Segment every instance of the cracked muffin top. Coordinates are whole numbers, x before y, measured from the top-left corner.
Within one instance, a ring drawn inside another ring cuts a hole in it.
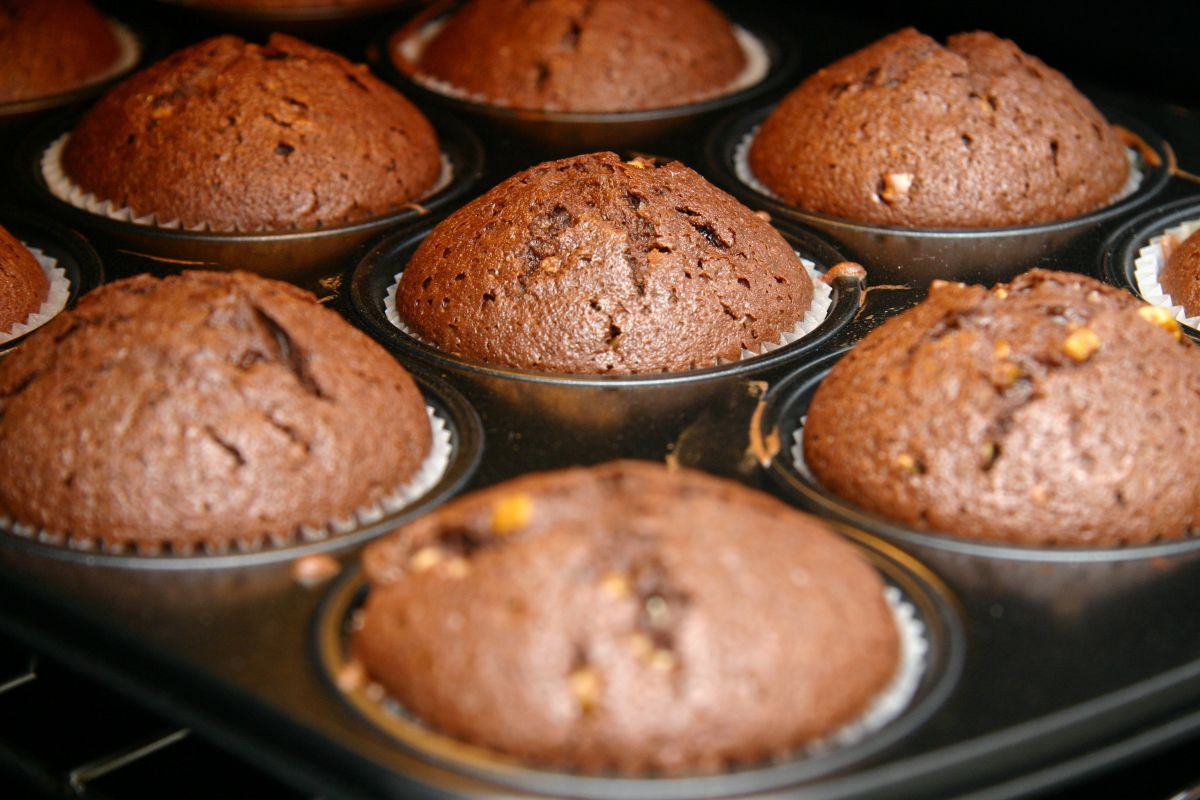
[[[831,491],[864,508],[908,526],[974,539],[1037,546],[1117,546],[1180,538],[1200,524],[1200,464],[1186,456],[1200,445],[1200,355],[1166,310],[1141,303],[1127,293],[1078,274],[1033,270],[995,288],[936,282],[926,301],[879,326],[834,367],[813,396],[804,430],[804,457],[813,474]]]
[[[1164,290],[1171,298],[1174,304],[1183,306],[1188,317],[1200,315],[1200,231],[1196,231],[1180,244],[1163,242],[1164,249],[1169,249],[1167,261],[1161,272],[1160,282]]]
[[[403,273],[397,295],[397,312],[417,335],[448,352],[489,363],[541,371],[577,373],[646,373],[703,367],[738,358],[743,348],[757,352],[764,343],[775,343],[804,317],[814,294],[811,279],[789,244],[764,220],[678,162],[659,166],[637,159],[626,163],[613,153],[597,153],[545,163],[513,176],[440,223],[419,246]]]
[[[399,60],[399,68],[442,81],[457,89],[496,105],[518,108],[575,112],[623,112],[683,105],[721,94],[738,78],[746,59],[725,16],[706,0],[658,0],[652,3],[626,0],[473,0],[464,4],[426,46],[416,65]],[[402,30],[401,39],[414,33]]]
[[[522,477],[458,499],[398,530],[364,551],[364,566],[371,586],[352,648],[370,675],[415,716],[450,736],[539,765],[592,772],[711,772],[781,756],[858,718],[895,675],[899,664],[899,635],[878,574],[857,551],[814,519],[734,482],[647,462],[616,462]]]
[[[114,66],[120,54],[119,45],[106,19],[86,0],[3,0],[0,4],[0,104],[44,97],[74,90],[101,76]]]
[[[49,280],[45,272],[32,253],[5,228],[0,227],[0,333],[6,333],[16,325],[24,323],[29,316],[39,311],[49,292]]]
[[[189,272],[162,280],[142,275],[105,285],[31,335],[25,345],[0,363],[0,487],[0,513],[38,529],[110,545],[259,545],[267,537],[291,538],[302,525],[317,527],[373,503],[402,484],[418,469],[430,448],[431,432],[422,397],[408,373],[384,350],[299,288],[244,273]]]
[[[154,214],[162,224],[179,218],[186,228],[206,226],[219,231],[311,229],[370,218],[396,211],[433,188],[442,167],[435,132],[423,115],[399,93],[341,56],[278,33],[262,46],[224,35],[186,48],[119,84],[90,109],[78,123],[62,155],[65,172],[76,184],[119,207],[130,207],[137,216]]]
[[[1037,223],[1078,216],[1110,203],[1124,187],[1130,170],[1123,146],[1103,116],[1064,76],[1005,40],[983,31],[951,36],[945,46],[909,27],[891,35],[815,73],[787,96],[764,122],[748,153],[753,174],[783,200],[806,210],[863,222],[911,227],[988,228]]]

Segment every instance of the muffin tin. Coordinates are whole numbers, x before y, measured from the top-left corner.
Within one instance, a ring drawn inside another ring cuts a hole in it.
[[[0,533],[0,629],[195,728],[307,792],[341,797],[460,796],[784,796],[801,788],[812,798],[939,796],[982,790],[987,797],[1014,797],[1104,769],[1110,759],[1129,759],[1200,730],[1200,542],[1084,553],[995,547],[898,529],[828,498],[789,463],[790,441],[809,389],[837,357],[885,318],[920,301],[931,276],[990,281],[1025,266],[1021,259],[1102,276],[1123,286],[1126,252],[1161,222],[1200,208],[1200,187],[1171,171],[1174,162],[1195,173],[1200,166],[1200,110],[1185,110],[1171,124],[1188,135],[1163,143],[1148,126],[1140,135],[1165,157],[1150,194],[1096,216],[994,268],[990,260],[964,265],[939,248],[927,248],[908,266],[894,250],[835,243],[838,232],[775,215],[777,225],[799,250],[826,268],[846,254],[863,259],[871,280],[842,277],[835,284],[837,301],[823,330],[765,357],[693,372],[630,378],[537,375],[464,362],[407,339],[382,319],[382,290],[430,222],[469,196],[466,190],[442,209],[345,251],[303,280],[412,368],[429,399],[450,416],[457,441],[452,474],[419,505],[347,536],[257,554],[156,558],[75,552]],[[929,666],[917,699],[899,719],[859,743],[830,753],[718,776],[668,781],[560,775],[426,748],[419,737],[403,742],[337,688],[347,616],[362,596],[357,560],[363,541],[455,493],[533,471],[620,457],[645,458],[698,468],[763,488],[832,520],[916,606],[930,640]],[[480,124],[487,163],[475,192],[556,153],[553,143],[515,131],[494,135]],[[673,133],[655,133],[644,145],[657,154],[676,156],[718,181],[722,169],[705,162],[705,121],[691,120]],[[148,263],[119,239],[94,231],[108,275],[138,271]],[[1108,99],[1130,118],[1128,126],[1163,118],[1164,107],[1128,96]],[[972,233],[967,251],[1002,255],[1024,235]],[[333,582],[315,584],[303,574],[314,557],[342,571]],[[732,109],[723,131],[757,113],[744,99]],[[45,202],[45,212],[60,223],[76,224],[69,210]],[[387,442],[388,420],[378,420],[380,443]],[[40,196],[26,183],[22,201]],[[61,232],[57,222],[35,224]]]

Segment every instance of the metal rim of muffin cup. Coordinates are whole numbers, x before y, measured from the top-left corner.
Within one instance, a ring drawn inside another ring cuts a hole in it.
[[[227,552],[210,553],[198,545],[191,554],[170,553],[167,547],[161,554],[140,554],[135,551],[115,553],[98,548],[78,549],[66,543],[54,544],[23,536],[0,524],[0,547],[9,547],[40,555],[93,566],[159,570],[223,569],[291,561],[305,556],[341,551],[375,538],[440,504],[461,490],[481,463],[484,438],[482,422],[474,408],[457,390],[437,377],[409,368],[428,406],[445,425],[450,441],[448,463],[433,485],[417,498],[395,511],[384,511],[378,519],[345,532],[332,532],[310,542],[297,534],[291,543],[278,545],[265,538],[259,550],[239,551],[231,546]]]
[[[118,60],[109,70],[76,88],[50,95],[0,103],[0,126],[15,125],[43,114],[67,107],[99,95],[143,65],[152,50],[151,33],[141,25],[133,26],[111,17],[107,17],[122,50]]]
[[[802,368],[769,390],[764,399],[764,411],[752,436],[778,438],[779,446],[765,470],[787,500],[813,513],[865,530],[886,540],[906,546],[926,547],[954,554],[1019,562],[1096,563],[1150,559],[1200,552],[1200,535],[1194,532],[1177,540],[1117,547],[1077,547],[1017,545],[956,537],[952,533],[912,528],[860,507],[825,488],[806,467],[796,464],[793,455],[797,435],[801,432],[808,405],[818,386],[836,363],[854,348],[847,347],[825,355]]]
[[[483,147],[478,137],[468,127],[448,116],[431,115],[444,161],[448,163],[452,173],[446,185],[394,212],[369,219],[310,229],[246,232],[193,231],[180,228],[166,228],[113,219],[75,206],[55,196],[49,189],[41,167],[42,155],[59,136],[70,131],[80,115],[76,112],[49,120],[35,128],[20,144],[19,177],[47,212],[99,237],[124,254],[145,261],[144,271],[169,272],[183,268],[206,269],[244,269],[277,279],[297,281],[342,270],[347,260],[368,240],[385,230],[410,226],[460,201],[481,178],[483,170]]]
[[[1139,147],[1131,147],[1143,177],[1135,190],[1108,205],[1079,216],[1051,222],[993,228],[913,228],[860,222],[805,210],[785,202],[746,182],[739,173],[738,153],[775,107],[771,105],[728,115],[713,128],[705,144],[705,159],[711,180],[751,207],[765,209],[772,215],[822,231],[843,246],[872,273],[880,271],[925,283],[941,278],[970,279],[989,283],[1008,279],[1032,267],[1057,250],[1065,248],[1076,236],[1138,208],[1161,192],[1170,180],[1170,157],[1164,140],[1141,122],[1107,109],[1100,110],[1111,123],[1129,130],[1154,156],[1149,156]]]
[[[104,271],[102,263],[96,252],[86,240],[76,232],[48,219],[17,209],[0,207],[0,223],[20,240],[41,250],[56,260],[61,268],[65,270],[70,289],[66,307],[72,308],[79,297],[104,282]],[[0,357],[16,348],[35,331],[31,331],[0,344]]]
[[[592,775],[543,768],[452,738],[386,705],[364,684],[347,688],[340,679],[352,662],[348,640],[369,588],[360,564],[345,572],[329,588],[317,612],[314,645],[324,681],[352,711],[370,723],[387,741],[399,747],[392,759],[408,756],[446,772],[420,770],[418,780],[435,785],[464,776],[538,796],[565,796],[594,800],[641,798],[649,800],[680,800],[704,797],[724,797],[797,787],[802,783],[826,778],[899,742],[921,727],[956,689],[966,659],[966,639],[956,599],[936,575],[910,555],[867,532],[827,521],[879,570],[887,586],[899,590],[901,599],[913,607],[928,645],[916,691],[898,714],[858,741],[811,754],[799,753],[774,758],[762,765],[741,766],[723,773],[676,777]],[[406,772],[406,764],[393,762],[394,769]]]
[[[523,136],[545,144],[568,144],[571,152],[641,146],[670,127],[691,123],[705,115],[742,105],[781,88],[799,66],[799,47],[785,32],[733,18],[732,24],[746,32],[762,46],[768,61],[764,76],[749,86],[702,100],[673,106],[633,111],[607,112],[559,111],[502,106],[440,92],[413,78],[395,65],[391,56],[401,29],[391,29],[380,36],[368,49],[368,60],[373,71],[423,107],[440,106],[470,117],[481,118],[500,125],[519,128]],[[424,25],[449,16],[461,3],[456,0],[429,9]]]
[[[389,234],[370,248],[348,276],[349,297],[355,311],[372,335],[395,353],[459,373],[479,374],[534,383],[597,387],[650,387],[681,384],[746,375],[794,361],[829,341],[852,320],[860,308],[866,289],[865,281],[853,275],[839,275],[831,281],[831,303],[825,319],[812,331],[793,342],[761,354],[729,363],[682,371],[628,374],[544,372],[503,366],[457,356],[420,340],[398,328],[389,321],[384,310],[386,292],[422,240],[430,233],[437,221],[428,221],[421,226]],[[771,221],[773,225],[800,255],[815,262],[817,268],[825,270],[844,260],[835,248],[816,235],[779,221]]]
[[[1104,244],[1101,257],[1101,273],[1109,282],[1128,290],[1140,299],[1146,299],[1142,294],[1135,274],[1136,264],[1141,249],[1149,244],[1151,239],[1184,222],[1200,219],[1200,197],[1192,196],[1150,210],[1130,220],[1112,233]],[[1200,330],[1182,322],[1179,328],[1194,341],[1200,342]]]

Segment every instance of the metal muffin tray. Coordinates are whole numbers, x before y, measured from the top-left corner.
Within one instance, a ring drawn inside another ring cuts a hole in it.
[[[916,274],[838,244],[832,234],[774,213],[776,225],[796,248],[827,268],[847,254],[864,260],[870,279],[839,278],[832,318],[816,334],[762,358],[686,373],[623,378],[541,375],[466,362],[409,339],[382,318],[382,291],[429,226],[450,207],[345,252],[306,282],[328,303],[375,337],[415,373],[430,403],[450,419],[455,451],[450,474],[419,504],[345,536],[250,554],[150,557],[75,551],[0,532],[0,630],[189,726],[311,795],[338,797],[741,797],[882,798],[904,796],[1018,797],[1061,785],[1200,733],[1200,542],[1084,553],[995,547],[899,529],[828,497],[790,461],[791,439],[811,387],[843,353],[882,320],[922,300],[930,277],[977,279],[988,271],[939,258]],[[364,592],[358,558],[366,540],[454,495],[525,473],[616,458],[645,458],[708,471],[760,488],[825,518],[878,566],[887,581],[914,605],[930,642],[926,670],[915,700],[899,718],[855,745],[718,775],[679,779],[587,777],[540,770],[458,748],[412,721],[396,730],[343,684],[346,626]],[[1200,187],[1186,176],[1200,169],[1200,110],[1179,110],[1125,96],[1107,97],[1165,157],[1161,185],[1144,201],[1098,216],[1030,256],[1039,264],[1087,273],[1122,285],[1129,243],[1158,221],[1200,207]],[[485,167],[475,192],[556,153],[552,144],[511,133],[504,139],[483,138]],[[650,140],[651,152],[680,158],[714,181],[707,127],[686,126]],[[127,247],[96,237],[106,275],[125,274],[145,266]],[[338,576],[314,583],[304,569],[316,563],[335,568]],[[1165,113],[1182,138],[1152,138]],[[744,103],[729,110],[729,125],[755,111]],[[69,212],[49,209],[51,220],[72,225]],[[387,446],[388,422],[380,419],[380,446]],[[989,236],[970,236],[985,251]]]

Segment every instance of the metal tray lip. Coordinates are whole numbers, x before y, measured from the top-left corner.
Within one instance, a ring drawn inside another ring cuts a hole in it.
[[[772,368],[802,358],[830,340],[852,320],[862,301],[866,286],[860,278],[840,277],[833,281],[832,303],[826,319],[813,331],[792,343],[755,357],[728,364],[683,371],[626,375],[542,372],[507,367],[459,357],[418,341],[402,332],[389,322],[383,313],[383,298],[369,285],[383,262],[394,255],[402,257],[405,264],[410,253],[436,224],[429,219],[422,224],[388,234],[367,249],[364,256],[348,273],[345,280],[353,308],[369,333],[396,353],[455,372],[541,384],[598,388],[635,388],[673,386],[742,376]],[[772,224],[794,248],[799,243],[802,253],[827,269],[844,260],[838,249],[816,234],[786,221],[772,220]],[[386,277],[390,280],[398,270],[391,266]]]
[[[18,179],[41,206],[75,225],[122,237],[137,236],[170,243],[195,242],[210,244],[241,243],[298,244],[411,225],[442,210],[467,196],[482,176],[484,165],[483,144],[473,130],[449,115],[426,114],[437,134],[441,153],[450,160],[455,172],[448,184],[432,194],[396,211],[367,219],[308,229],[292,229],[276,231],[194,231],[166,228],[112,219],[77,207],[54,196],[46,185],[40,166],[42,154],[56,137],[73,129],[82,112],[76,111],[55,116],[34,128],[18,145]]]
[[[1159,166],[1143,165],[1144,175],[1141,185],[1129,195],[1115,202],[1079,216],[1049,222],[991,228],[968,228],[908,227],[858,222],[850,219],[804,210],[762,193],[739,178],[733,166],[733,154],[743,137],[764,121],[777,105],[773,103],[752,110],[729,114],[715,125],[705,143],[705,162],[714,182],[751,207],[762,207],[774,215],[822,228],[864,235],[892,236],[923,240],[948,240],[963,241],[1017,238],[1089,228],[1129,213],[1158,195],[1170,181],[1171,175],[1168,165],[1172,162],[1165,140],[1143,123],[1120,111],[1106,108],[1101,111],[1110,124],[1122,126],[1139,136],[1161,160]]]
[[[871,562],[889,586],[897,587],[922,620],[929,646],[918,689],[905,710],[861,741],[820,754],[787,759],[761,767],[748,767],[717,775],[660,778],[586,775],[555,771],[520,764],[515,758],[454,740],[417,722],[397,721],[394,726],[415,729],[418,737],[436,740],[442,747],[430,752],[395,733],[377,719],[391,716],[377,704],[361,695],[338,689],[336,678],[340,666],[346,663],[348,623],[369,589],[361,563],[353,564],[330,585],[314,616],[311,631],[312,647],[323,683],[354,714],[369,725],[377,735],[404,754],[449,773],[540,796],[563,796],[597,800],[633,797],[651,800],[683,800],[687,798],[714,798],[785,789],[803,781],[819,780],[882,753],[926,724],[956,690],[966,661],[967,646],[961,607],[952,592],[933,571],[911,555],[872,534],[833,521],[828,524]]]
[[[792,465],[790,444],[796,425],[796,415],[788,413],[799,403],[807,401],[834,364],[854,348],[849,346],[827,354],[815,360],[770,389],[764,399],[765,408],[758,433],[765,435],[774,428],[778,429],[781,446],[765,470],[784,496],[806,509],[844,522],[905,546],[929,548],[961,555],[1005,561],[1075,564],[1094,564],[1143,560],[1193,554],[1200,550],[1200,536],[1159,543],[1121,547],[1095,548],[1042,547],[1005,544],[956,537],[951,534],[910,528],[857,506],[808,480]]]
[[[731,18],[729,22],[756,37],[766,51],[769,63],[766,74],[756,83],[736,91],[685,104],[633,111],[588,112],[550,110],[501,106],[444,94],[414,80],[395,64],[391,57],[393,42],[409,23],[388,29],[375,39],[367,49],[372,70],[408,97],[439,104],[461,115],[481,117],[504,123],[593,126],[624,125],[686,119],[744,104],[781,88],[798,67],[800,60],[800,46],[793,35],[749,20]],[[462,0],[452,0],[430,7],[422,24],[451,14]]]
[[[1100,274],[1109,282],[1127,290],[1143,301],[1134,272],[1138,251],[1149,243],[1149,239],[1165,230],[1190,219],[1200,218],[1200,195],[1193,195],[1148,210],[1125,222],[1112,232],[1102,246],[1100,252]],[[1180,322],[1180,329],[1194,341],[1200,342],[1200,331]]]
[[[484,449],[483,425],[478,413],[459,391],[441,379],[416,370],[410,370],[425,400],[446,423],[451,435],[451,452],[446,471],[434,486],[411,504],[372,523],[343,534],[332,534],[317,541],[297,543],[282,546],[268,545],[256,552],[233,552],[218,554],[167,555],[147,556],[75,550],[63,545],[51,545],[25,538],[0,526],[0,548],[6,547],[90,568],[100,567],[160,571],[218,570],[281,563],[316,554],[340,552],[380,536],[409,520],[439,505],[461,490],[478,469]]]
[[[10,206],[0,206],[0,222],[20,239],[22,231],[30,244],[44,250],[51,249],[56,253],[61,267],[66,271],[70,284],[70,289],[66,308],[72,308],[81,296],[102,284],[105,280],[103,264],[98,254],[82,235],[49,218]],[[13,350],[35,332],[30,331],[25,334],[0,345],[0,356]]]

